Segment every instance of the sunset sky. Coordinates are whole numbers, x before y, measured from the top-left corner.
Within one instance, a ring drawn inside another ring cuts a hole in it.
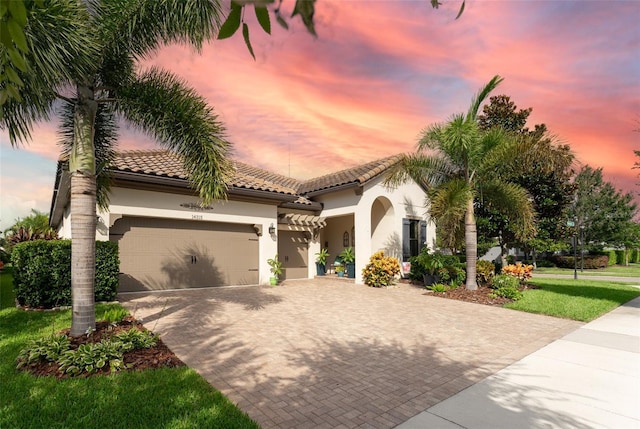
[[[239,34],[231,39],[211,43],[199,54],[178,45],[164,49],[140,66],[156,65],[170,69],[198,90],[209,102],[227,127],[227,137],[234,145],[234,158],[279,173],[305,179],[415,148],[420,131],[429,124],[447,120],[452,114],[466,111],[473,94],[496,74],[506,79],[492,95],[508,94],[519,108],[533,107],[528,126],[543,122],[562,142],[570,144],[580,162],[604,169],[605,178],[624,191],[640,192],[633,150],[640,148],[640,105],[640,1],[514,1],[469,1],[460,20],[454,20],[460,2],[447,0],[439,10],[432,9],[429,0],[317,0],[316,13],[317,39],[308,34],[298,19],[291,20],[289,32],[274,23],[271,37],[263,33],[251,13],[246,15],[257,60],[253,61]],[[31,144],[12,150],[7,132],[0,132],[0,231],[10,226],[17,217],[28,215],[31,207],[49,213],[57,156],[57,121],[38,125]],[[119,149],[160,147],[123,123]],[[283,9],[291,10],[294,0],[284,0]]]

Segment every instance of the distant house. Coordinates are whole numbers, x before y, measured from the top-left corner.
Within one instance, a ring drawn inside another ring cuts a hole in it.
[[[228,199],[202,207],[196,194],[190,187],[178,156],[165,150],[121,151],[112,166],[113,180],[108,211],[98,211],[97,239],[118,242],[120,251],[120,291],[138,291],[231,285],[268,284],[270,275],[267,260],[277,254],[285,269],[285,278],[311,278],[316,275],[315,255],[322,248],[328,248],[331,263],[345,247],[353,246],[356,256],[356,282],[362,282],[361,271],[373,253],[381,249],[402,261],[418,253],[422,246],[433,243],[436,227],[429,221],[424,207],[425,191],[413,181],[391,190],[383,186],[383,173],[398,162],[399,156],[389,157],[310,180],[300,181],[235,161],[235,174],[228,190]],[[61,159],[58,168],[50,215],[51,223],[61,237],[70,238],[69,176]]]

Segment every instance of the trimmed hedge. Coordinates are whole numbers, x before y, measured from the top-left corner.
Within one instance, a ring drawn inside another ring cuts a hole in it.
[[[617,264],[618,263],[617,259],[617,255],[615,250],[608,250],[604,252],[609,256],[608,265],[608,266],[612,266]]]
[[[15,294],[20,305],[39,308],[49,308],[71,305],[71,240],[37,240],[17,244],[12,251],[12,257]],[[96,252],[95,301],[111,301],[115,298],[119,282],[119,263],[117,243],[101,241],[96,241]]]
[[[624,265],[626,262],[625,250],[617,250],[615,251],[616,255],[616,263],[619,265]]]
[[[608,255],[584,255],[584,269],[594,269],[605,268],[609,265],[608,262]],[[560,268],[574,268],[574,256],[553,256],[552,261]],[[580,256],[577,260],[577,267],[580,268],[581,264]]]
[[[639,263],[640,261],[640,252],[638,249],[634,249],[631,251],[630,258],[630,263]]]

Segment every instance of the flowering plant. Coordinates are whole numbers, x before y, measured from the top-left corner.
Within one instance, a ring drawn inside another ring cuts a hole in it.
[[[396,258],[385,256],[383,251],[378,251],[372,255],[369,262],[362,271],[364,283],[370,286],[375,287],[389,286],[395,283],[395,276],[400,273],[400,264]]]
[[[526,283],[530,279],[532,275],[533,265],[524,265],[520,263],[512,264],[506,266],[502,268],[502,273],[508,275],[518,278],[521,283]]]

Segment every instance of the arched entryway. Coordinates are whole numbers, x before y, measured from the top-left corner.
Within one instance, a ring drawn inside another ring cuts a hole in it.
[[[382,249],[388,255],[397,257],[397,248],[402,245],[399,242],[400,238],[395,230],[394,225],[395,213],[393,205],[389,199],[381,196],[374,201],[371,208],[371,254]]]

